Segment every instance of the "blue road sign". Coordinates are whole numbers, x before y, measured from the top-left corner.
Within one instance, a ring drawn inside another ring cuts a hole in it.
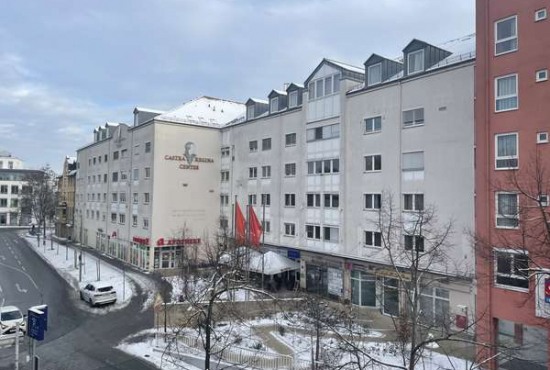
[[[300,259],[300,251],[292,249],[289,249],[287,252],[287,257],[293,259]]]
[[[38,309],[38,310],[43,312],[44,316],[43,315],[44,323],[44,330],[47,331],[48,329],[48,306],[46,305],[38,305],[40,306],[35,306],[32,308]]]
[[[44,314],[42,311],[38,310],[33,307],[28,310],[28,314],[27,331],[28,336],[36,340],[40,341],[44,340],[44,330],[45,325]]]

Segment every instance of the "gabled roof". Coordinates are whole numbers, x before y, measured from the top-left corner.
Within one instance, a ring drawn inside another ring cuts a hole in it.
[[[428,43],[421,40],[416,39],[412,39],[403,50],[404,53],[425,48],[428,47],[432,47],[440,50],[447,54],[451,54],[450,52],[446,50]]]
[[[287,94],[287,92],[285,91],[275,90],[275,89],[271,91],[268,96],[270,98],[275,95],[278,96],[286,96]]]
[[[304,89],[304,85],[296,83],[290,83],[286,90],[288,92],[289,90],[300,89]]]
[[[310,81],[323,65],[326,64],[331,66],[339,70],[342,74],[345,77],[353,80],[360,81],[363,79],[364,73],[364,69],[360,67],[353,66],[346,63],[341,62],[325,58],[322,59],[322,60],[304,82],[304,86],[307,86]]]
[[[141,107],[135,107],[133,111],[134,114],[138,112],[146,112],[158,114],[162,114],[166,112],[164,111],[163,111],[152,109]]]
[[[266,100],[259,99],[255,98],[250,98],[246,101],[245,105],[251,105],[248,103],[255,103],[266,104],[266,105],[270,103]]]
[[[207,96],[203,96],[185,103],[177,108],[162,114],[153,119],[158,120],[209,127],[219,127],[233,120],[241,115],[245,113],[245,105],[241,103],[212,97]]]

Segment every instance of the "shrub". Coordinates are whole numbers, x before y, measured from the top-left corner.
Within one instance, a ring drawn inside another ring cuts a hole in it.
[[[278,331],[281,336],[284,336],[286,331],[285,327],[281,325],[278,326]]]

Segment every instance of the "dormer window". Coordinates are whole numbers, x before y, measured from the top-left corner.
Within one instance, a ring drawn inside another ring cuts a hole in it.
[[[370,86],[378,84],[382,82],[382,70],[381,63],[379,63],[368,67],[368,86]]]
[[[407,56],[407,72],[409,75],[421,72],[424,70],[424,50],[422,49],[409,53]]]
[[[251,105],[247,107],[247,119],[250,120],[254,118],[254,105]]]
[[[295,91],[291,91],[289,94],[289,108],[292,108],[297,106],[298,104],[298,92],[296,89]]]
[[[270,99],[270,109],[271,113],[277,112],[279,110],[278,103],[278,97],[275,97]]]

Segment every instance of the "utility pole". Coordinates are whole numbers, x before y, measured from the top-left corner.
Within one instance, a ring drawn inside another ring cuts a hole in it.
[[[15,370],[19,370],[19,346],[20,328],[20,324],[19,321],[16,325],[16,329],[15,348]]]
[[[79,282],[83,281],[82,280],[82,248],[83,242],[82,244],[83,222],[83,216],[81,213],[80,218],[80,238],[79,243],[80,241],[80,246],[79,259],[78,257],[79,263]]]

